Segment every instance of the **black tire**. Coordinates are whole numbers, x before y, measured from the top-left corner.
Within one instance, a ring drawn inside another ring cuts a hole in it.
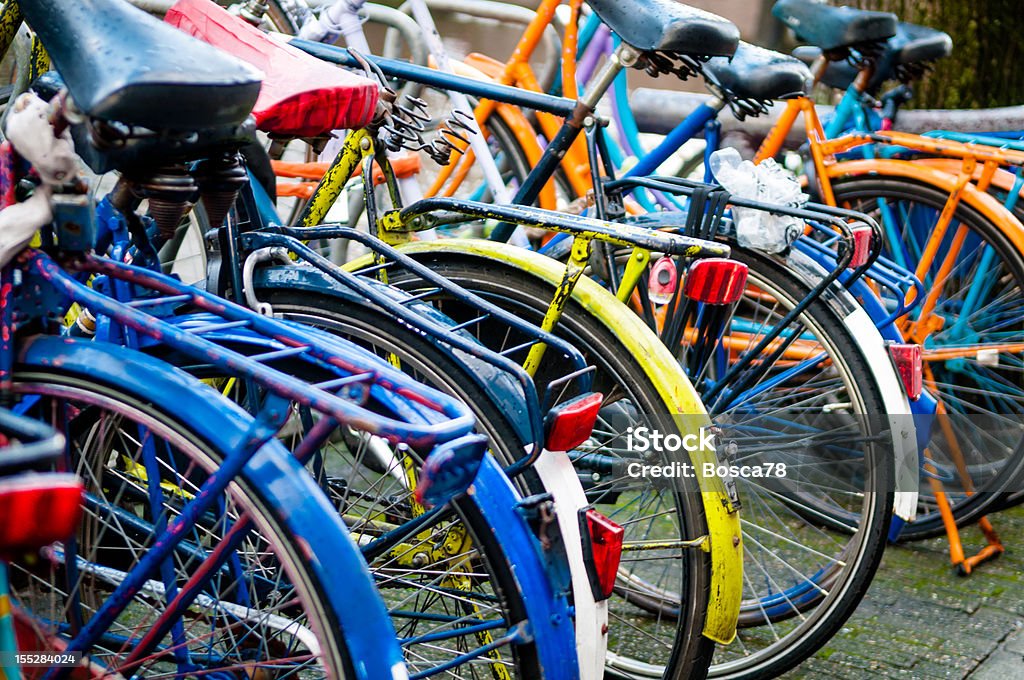
[[[1010,435],[996,443],[990,435],[985,435],[986,446],[971,445],[972,454],[983,458],[967,460],[968,469],[973,472],[976,493],[969,495],[951,479],[945,484],[958,526],[971,524],[1006,501],[1008,492],[1019,491],[1024,480],[1024,437]],[[939,212],[948,199],[948,193],[925,183],[905,178],[866,176],[846,178],[833,183],[837,204],[877,214],[879,198],[908,210]],[[995,264],[1001,268],[995,277],[1006,281],[999,290],[1016,298],[1024,289],[1024,258],[1000,230],[979,211],[965,201],[960,201],[953,218],[969,229],[968,256],[977,253],[980,244],[987,244],[999,259]],[[900,539],[915,540],[942,535],[945,530],[939,513],[935,507],[927,480],[922,479],[922,506],[918,518],[903,529]],[[942,401],[970,410],[973,399],[966,395],[973,383],[955,366],[947,371],[943,361],[929,362],[925,361],[936,375],[941,371],[952,377],[938,390]],[[1006,381],[1010,388],[1024,389],[1024,381],[1008,372],[990,371],[978,362],[963,358],[963,365],[975,371],[986,372]],[[1024,411],[1024,399],[1003,393],[997,414],[1018,418]],[[996,363],[1013,367],[1021,361],[1012,354],[1000,352]],[[935,262],[940,263],[955,229],[951,224]],[[1015,339],[1006,338],[1014,343],[1024,341],[1024,324],[1014,324]],[[951,326],[957,317],[951,303],[941,310],[948,318],[946,326]],[[972,273],[958,265],[950,275],[970,279]],[[994,429],[982,423],[974,427],[977,431]],[[933,456],[940,447],[932,445]],[[886,256],[892,255],[887,246]]]
[[[887,446],[866,445],[862,450],[864,461],[855,471],[864,477],[855,488],[865,490],[862,507],[853,506],[845,516],[822,503],[815,503],[811,493],[796,485],[782,499],[795,518],[802,517],[808,526],[807,532],[828,531],[842,552],[835,556],[832,571],[816,582],[828,591],[772,616],[752,601],[746,600],[741,610],[741,638],[748,633],[747,626],[756,626],[745,645],[747,650],[758,650],[745,658],[726,656],[736,645],[720,649],[708,677],[736,679],[772,678],[794,667],[826,644],[856,609],[870,585],[884,551],[892,513],[894,468]],[[839,366],[846,395],[839,399],[855,401],[852,412],[869,416],[859,427],[871,431],[873,416],[885,415],[881,393],[865,357],[835,308],[818,298],[802,316],[808,336],[814,337],[827,352],[833,366]],[[767,255],[733,246],[732,258],[749,266],[748,285],[787,303],[787,310],[809,293],[809,286],[785,266]],[[756,490],[756,479],[736,480],[746,515],[744,535],[750,579],[754,581],[767,570],[748,563],[756,557],[755,550],[781,553],[783,546],[775,545],[772,551],[757,547],[753,541],[766,539],[751,526],[758,521],[757,509],[765,505],[764,498],[779,494],[771,482],[764,483],[768,493]],[[769,406],[785,397],[784,389],[782,395],[765,394]],[[771,642],[757,644],[774,633],[782,638]],[[765,512],[768,522],[779,511]],[[788,523],[784,514],[779,520],[780,524]],[[803,613],[800,620],[795,619],[798,611]],[[845,565],[838,567],[840,556]],[[778,532],[779,527],[765,525]]]
[[[515,429],[458,361],[403,324],[376,309],[321,294],[276,290],[269,294],[264,290],[258,298],[271,302],[276,316],[323,329],[369,348],[383,357],[393,352],[415,377],[466,400],[480,420],[480,430],[491,437],[495,454],[521,454],[522,447]],[[465,528],[474,553],[472,583],[484,592],[478,599],[490,599],[491,618],[499,612],[509,624],[528,620],[524,594],[499,539],[501,534],[491,527],[474,500],[465,495],[451,502],[455,516],[439,519],[406,541],[416,545],[427,541],[420,535],[429,530],[443,532],[431,538],[436,542]],[[466,666],[451,672],[472,675],[493,663],[512,677],[527,680],[546,677],[532,642],[516,643],[505,657],[499,649],[472,662],[483,666]],[[434,586],[436,593],[425,590],[423,596],[397,609],[414,611],[417,606],[433,607],[427,616],[439,609],[456,610],[463,597],[450,585],[452,603],[444,599],[444,589]],[[433,645],[450,657],[454,652],[441,641],[404,647],[411,672],[426,670],[416,664],[434,664],[443,660],[429,656]],[[404,568],[400,556],[385,555],[368,561],[372,573],[382,572],[381,582],[413,580],[412,574],[402,579],[394,574]],[[382,514],[393,513],[404,520],[401,497],[376,481],[371,486],[381,498],[375,507]],[[342,507],[348,489],[335,492],[329,480],[329,462],[318,468],[314,461],[312,472],[342,514],[359,515]],[[392,613],[398,637],[409,638],[424,634],[416,628],[416,617],[405,611]],[[277,368],[316,383],[320,378],[305,366],[282,364]],[[533,471],[527,471],[519,480],[526,493],[540,493],[544,489]],[[389,610],[394,604],[386,586],[379,586]],[[427,564],[426,572],[444,573],[444,562],[437,566]],[[341,458],[359,459],[358,454],[342,449]],[[243,392],[230,395],[239,403],[245,403]],[[451,636],[447,644],[458,645],[461,637]],[[349,528],[358,534],[358,524]],[[452,624],[441,623],[442,629]]]
[[[581,350],[597,369],[593,390],[609,395],[621,395],[662,432],[678,431],[678,425],[664,413],[666,408],[650,376],[644,371],[641,361],[624,351],[619,339],[575,301],[571,300],[555,332]],[[549,285],[510,266],[498,266],[491,260],[486,267],[477,266],[480,261],[441,251],[415,254],[418,259],[440,275],[529,321],[539,323],[554,292]],[[664,664],[663,677],[676,679],[704,677],[714,648],[713,643],[701,635],[710,595],[710,560],[708,554],[698,550],[673,551],[671,559],[681,564],[685,589],[680,614],[677,620],[672,651],[666,661],[655,660],[655,664]],[[702,535],[708,525],[695,480],[687,480],[684,490],[667,493],[684,538]],[[477,316],[454,300],[431,298],[436,307],[457,321]],[[500,349],[506,341],[510,347],[518,341],[500,333],[488,334],[485,324],[476,325],[476,336],[494,349]],[[547,355],[535,378],[542,393],[548,380],[566,373]],[[619,594],[625,596],[613,601],[613,607],[629,608],[631,600],[644,597],[642,593],[622,587],[620,582]],[[396,275],[391,278],[391,284],[411,291],[419,288],[422,282],[409,276]],[[610,650],[616,652],[616,614],[612,613]],[[642,656],[656,650],[649,648],[631,650]],[[614,512],[604,512],[615,519]]]
[[[223,453],[200,435],[182,418],[174,414],[173,404],[155,403],[148,397],[107,384],[94,375],[79,374],[66,368],[30,369],[15,369],[13,392],[17,395],[41,397],[26,413],[49,422],[49,418],[62,412],[58,405],[78,402],[82,410],[75,411],[75,419],[94,417],[87,409],[97,413],[105,408],[125,421],[139,423],[145,418],[150,432],[157,432],[161,441],[168,441],[169,451],[195,461],[204,475],[219,468]],[[309,547],[296,540],[282,521],[280,509],[274,509],[245,476],[241,475],[233,481],[233,496],[254,519],[260,533],[274,547],[263,554],[262,566],[269,571],[273,564],[282,564],[293,584],[299,584],[304,593],[301,606],[314,625],[333,670],[327,673],[333,677],[339,673],[353,678],[355,666],[346,649],[343,632],[336,616],[324,603],[329,601],[325,594],[326,589],[314,571],[308,567]],[[81,448],[71,446],[73,466],[82,456]],[[12,585],[20,581],[17,566],[12,565]],[[85,478],[87,489],[99,494],[96,486],[90,487],[91,479]],[[76,550],[82,550],[88,539],[80,538]],[[65,432],[70,442],[75,443],[74,431]],[[91,462],[109,466],[110,462],[103,460]],[[119,450],[122,457],[130,455],[128,450]],[[97,543],[96,551],[104,551],[103,544]],[[56,408],[44,408],[52,401]],[[145,676],[141,668],[134,671]],[[271,555],[281,561],[272,562]],[[146,535],[137,540],[146,541]]]

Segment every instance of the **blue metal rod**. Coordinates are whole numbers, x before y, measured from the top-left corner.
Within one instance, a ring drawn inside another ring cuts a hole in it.
[[[632,168],[623,177],[629,177],[646,176],[651,174],[686,142],[695,137],[704,127],[707,122],[715,118],[718,113],[717,109],[706,104],[701,104],[666,136],[659,145],[648,153]]]
[[[380,68],[388,76],[404,80],[408,80],[440,89],[460,92],[465,94],[566,117],[571,114],[576,105],[575,100],[520,89],[504,85],[480,81],[397,60],[367,55],[369,60]],[[324,61],[351,67],[359,67],[358,63],[345,48],[294,38],[289,44]]]

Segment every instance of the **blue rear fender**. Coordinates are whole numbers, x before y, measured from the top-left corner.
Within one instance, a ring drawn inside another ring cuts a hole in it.
[[[340,626],[358,678],[369,680],[406,678],[402,654],[387,612],[375,588],[367,566],[342,521],[314,481],[276,439],[263,446],[243,469],[243,477],[274,511],[278,521],[304,547],[303,561],[313,569],[323,587],[324,607]],[[157,405],[173,406],[175,416],[220,451],[231,451],[243,442],[252,418],[241,408],[185,372],[140,352],[117,346],[66,338],[42,337],[24,343],[19,359],[19,372],[50,368],[88,377]]]

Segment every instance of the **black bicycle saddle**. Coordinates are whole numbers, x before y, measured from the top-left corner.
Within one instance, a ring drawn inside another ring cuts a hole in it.
[[[710,59],[704,66],[706,76],[736,98],[763,101],[791,98],[805,94],[811,85],[812,77],[806,66],[798,59],[741,41],[735,54],[731,60],[718,57]]]
[[[895,35],[884,43],[882,51],[874,58],[872,76],[866,87],[867,92],[874,93],[888,80],[895,79],[906,82],[920,77],[932,62],[947,56],[952,52],[952,39],[944,32],[918,25],[900,22]],[[821,80],[824,84],[837,89],[847,89],[858,75],[859,67],[846,61],[834,61],[829,64]],[[820,55],[822,50],[813,46],[804,46],[794,50],[793,55],[809,66]]]
[[[777,0],[771,12],[792,30],[801,41],[809,43],[827,51],[839,50],[856,46],[884,41],[896,34],[897,18],[893,13],[861,10],[847,7],[835,7],[824,4],[821,0]]]
[[[191,131],[238,125],[248,117],[260,90],[261,74],[248,65],[168,25],[122,0],[18,0],[25,19],[40,39],[78,108],[89,117],[157,130]]]
[[[643,52],[662,52],[695,56],[730,56],[735,52],[740,36],[736,26],[722,17],[693,8],[672,0],[588,0],[588,4],[601,20],[626,43]]]
[[[887,42],[886,51],[892,53],[893,63],[900,66],[931,62],[949,56],[952,51],[952,41],[949,35],[941,31],[924,26],[901,22],[898,26],[896,35]]]

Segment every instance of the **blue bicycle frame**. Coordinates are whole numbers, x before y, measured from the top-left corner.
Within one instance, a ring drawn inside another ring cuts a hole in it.
[[[500,537],[502,549],[513,570],[527,610],[527,621],[514,625],[486,645],[412,676],[417,678],[444,672],[504,644],[533,643],[548,677],[570,679],[578,674],[567,568],[564,557],[544,548],[525,520],[524,499],[512,488],[507,475],[488,453],[483,455],[469,496]],[[467,409],[452,398],[421,385],[382,360],[329,333],[264,317],[203,292],[198,297],[218,302],[217,316],[228,318],[227,324],[210,317],[210,304],[205,314],[169,315],[160,321],[184,332],[202,332],[204,337],[216,342],[240,343],[258,350],[258,356],[280,357],[299,342],[323,347],[323,352],[359,353],[365,366],[351,372],[354,378],[372,371],[388,390],[370,387],[369,396],[409,419],[424,418],[432,429],[441,425],[436,415],[443,412],[453,425]],[[232,235],[250,251],[268,247],[286,247],[317,268],[303,273],[304,285],[331,295],[341,290],[364,295],[405,318],[412,313],[390,291],[339,269],[302,244],[298,238],[368,238],[351,230],[327,226],[291,235],[284,230],[270,227]],[[172,311],[165,301],[193,291],[163,275],[109,261],[103,269],[113,275],[133,271],[129,281],[94,279],[93,286],[109,292],[123,304]],[[111,253],[121,257],[130,252],[138,263],[151,249],[134,247],[123,219],[107,200],[99,204],[99,242],[110,244]],[[361,552],[369,561],[386,552],[445,511],[439,506],[362,546]],[[533,382],[524,374],[526,382],[506,384],[510,407],[522,411],[522,400],[527,400],[527,433],[540,437],[540,410]],[[145,347],[168,344],[168,335],[132,337],[137,327],[121,324],[98,325],[107,340]],[[270,205],[257,182],[251,183],[252,193],[242,192],[249,217],[264,217],[273,225],[277,218],[265,209]],[[465,348],[470,358],[488,359],[501,368],[510,362],[465,339],[448,334],[446,340]],[[551,336],[541,336],[583,365],[582,356],[568,344]],[[535,445],[534,452],[507,468],[510,475],[527,468],[543,448]],[[141,281],[150,289],[160,286],[167,299],[139,297]],[[430,328],[439,327],[439,320],[420,317],[412,322]],[[566,377],[589,385],[587,371]],[[401,439],[385,438],[416,444],[414,432],[404,432]],[[508,376],[492,376],[491,388],[508,382]],[[294,289],[294,268],[288,267],[288,289]],[[462,446],[466,437],[456,436],[448,448]],[[251,321],[248,325],[232,325],[234,316]],[[405,646],[421,640],[412,638],[399,641]],[[250,367],[243,375],[252,375],[259,367]],[[224,309],[233,309],[233,316],[225,316]],[[274,266],[263,269],[272,276]],[[494,628],[493,621],[479,625]],[[303,447],[310,454],[315,447]],[[510,406],[516,398],[521,405]]]

